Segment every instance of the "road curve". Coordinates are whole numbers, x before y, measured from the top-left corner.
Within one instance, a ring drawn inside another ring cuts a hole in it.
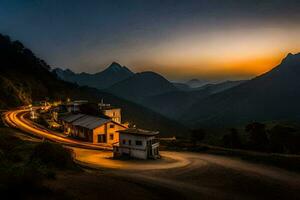
[[[160,152],[164,159],[156,161],[119,161],[111,159],[111,152],[105,151],[107,148],[70,139],[38,126],[24,117],[30,110],[24,109],[6,112],[4,116],[5,122],[9,125],[35,135],[39,137],[48,139],[65,145],[74,150],[77,161],[86,166],[97,169],[113,169],[111,170],[102,170],[101,173],[107,173],[115,178],[117,187],[119,179],[120,180],[152,188],[156,191],[167,191],[167,194],[176,192],[183,196],[179,196],[175,199],[300,199],[300,174],[270,166],[262,165],[228,157],[201,153],[179,152],[168,152],[166,151]]]
[[[5,123],[12,127],[18,128],[19,129],[23,131],[34,135],[38,137],[47,139],[64,145],[83,148],[101,150],[112,150],[112,147],[104,145],[98,145],[80,141],[66,137],[65,137],[60,134],[53,131],[48,130],[39,126],[30,120],[24,117],[31,111],[28,109],[21,109],[19,110],[14,110],[4,113],[4,117]]]

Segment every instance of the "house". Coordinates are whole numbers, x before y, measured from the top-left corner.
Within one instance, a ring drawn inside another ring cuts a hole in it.
[[[68,112],[80,112],[80,106],[84,104],[86,104],[89,102],[86,100],[74,100],[76,101],[68,102],[66,105],[66,109],[67,107]]]
[[[122,119],[121,121],[121,109],[119,108],[114,107],[109,104],[104,104],[103,102],[103,98],[100,103],[98,105],[101,112],[103,114],[106,116],[110,117],[112,120],[118,123],[121,123]]]
[[[142,159],[148,159],[150,158],[155,159],[160,158],[159,151],[159,143],[157,139],[155,138],[158,136],[159,132],[157,132],[145,130],[134,128],[128,128],[130,129],[123,130],[119,130],[119,144],[114,145],[113,151],[114,153],[114,157],[125,156],[127,156]]]
[[[60,121],[64,128],[64,132],[68,135],[72,137],[80,139],[88,142],[95,143],[116,144],[119,140],[119,135],[118,131],[127,129],[127,127],[119,123],[118,123],[107,117],[107,118],[98,117],[84,114],[78,114],[71,114],[61,117]]]

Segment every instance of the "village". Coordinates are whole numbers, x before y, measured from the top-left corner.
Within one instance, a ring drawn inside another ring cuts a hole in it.
[[[36,122],[50,129],[60,133],[69,138],[79,141],[90,143],[95,145],[112,147],[113,151],[113,156],[115,159],[122,158],[147,159],[160,159],[159,148],[159,141],[158,139],[159,131],[152,131],[139,128],[126,122],[122,122],[122,112],[121,108],[116,107],[110,104],[104,103],[103,99],[96,105],[84,100],[76,100],[72,101],[69,99],[65,102],[58,102],[50,103],[46,101],[39,102],[39,105],[42,105],[41,109],[35,110],[31,109],[30,118]]]

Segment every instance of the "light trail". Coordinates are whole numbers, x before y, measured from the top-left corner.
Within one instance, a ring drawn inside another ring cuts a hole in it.
[[[103,150],[112,150],[112,147],[103,145],[99,145],[80,141],[73,139],[65,137],[59,135],[53,131],[47,130],[46,128],[42,128],[37,126],[30,120],[28,120],[25,116],[31,111],[28,109],[21,109],[19,110],[15,110],[6,112],[4,115],[4,119],[7,124],[11,126],[19,129],[23,131],[34,135],[43,138],[69,146],[84,148],[90,149]]]

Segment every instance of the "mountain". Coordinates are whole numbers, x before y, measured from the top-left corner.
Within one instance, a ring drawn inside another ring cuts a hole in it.
[[[109,92],[123,98],[138,102],[144,98],[150,96],[157,95],[174,91],[178,90],[173,84],[160,75],[156,73],[152,72],[140,72],[142,73],[138,73],[131,77],[127,79],[117,83],[106,90]]]
[[[190,80],[185,83],[185,84],[192,88],[195,88],[200,87],[208,83],[210,81],[205,80],[193,79]]]
[[[204,126],[227,126],[247,123],[251,121],[280,120],[300,120],[300,83],[299,79],[300,75],[300,54],[289,54],[279,65],[268,72],[264,74],[237,86],[219,93],[206,97],[208,98],[201,99],[189,107],[179,119],[188,124],[195,127]]]
[[[44,61],[35,56],[30,50],[23,46],[23,44],[17,41],[11,41],[9,37],[0,34],[0,89],[1,93],[0,98],[0,109],[8,109],[23,105],[28,105],[34,101],[45,100],[45,98],[52,100],[63,100],[67,98],[76,99],[84,99],[95,103],[99,102],[102,98],[107,102],[115,106],[122,108],[122,118],[131,124],[135,124],[139,127],[151,130],[159,130],[162,136],[167,135],[185,135],[189,133],[186,128],[176,121],[171,120],[153,111],[129,101],[120,98],[106,92],[102,92],[96,89],[84,86],[79,86],[75,84],[69,83],[62,80],[57,77],[56,73],[52,73],[49,65]],[[112,68],[114,71],[115,67]]]
[[[184,83],[181,83],[173,82],[173,84],[178,90],[185,91],[190,91],[192,89],[194,88],[192,88],[188,85]]]
[[[104,89],[109,87],[116,83],[126,79],[134,75],[134,73],[124,66],[122,66],[118,63],[114,62],[111,65],[104,70],[98,73],[93,74],[85,73],[75,73],[68,69],[64,70],[57,68],[53,70],[57,75],[61,79],[69,82],[76,83],[81,86],[86,86],[93,87],[99,89]]]
[[[153,96],[149,96],[148,98],[144,98],[141,102],[141,104],[158,112],[170,118],[176,119],[189,107],[195,103],[199,100],[209,96],[216,93],[221,92],[226,90],[237,86],[245,82],[244,80],[240,81],[227,81],[215,84],[208,84],[198,88],[190,88],[186,90],[173,91]]]
[[[192,90],[194,91],[198,91],[202,90],[202,91],[204,90],[211,95],[212,94],[218,93],[229,89],[237,86],[247,81],[248,80],[238,80],[236,81],[226,81],[219,83],[212,83],[206,84],[202,86],[197,88],[193,88]]]

